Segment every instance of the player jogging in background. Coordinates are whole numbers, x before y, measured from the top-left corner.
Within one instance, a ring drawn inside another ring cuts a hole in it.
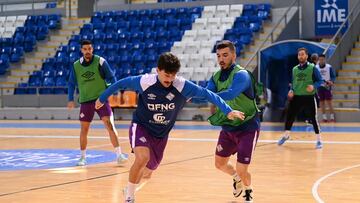
[[[77,165],[82,166],[86,165],[86,157],[87,137],[91,122],[92,122],[95,111],[96,111],[103,122],[108,132],[112,144],[115,149],[118,164],[124,164],[127,160],[127,155],[122,153],[118,141],[117,132],[115,128],[113,114],[110,105],[106,102],[102,108],[96,110],[95,107],[95,101],[106,88],[107,86],[106,81],[113,83],[117,81],[113,73],[105,59],[99,56],[93,54],[93,49],[91,41],[85,40],[81,44],[81,51],[83,55],[80,59],[75,62],[72,69],[71,68],[68,84],[68,108],[71,109],[75,107],[74,94],[75,86],[77,86],[79,90],[79,97],[80,109],[79,118],[81,126],[80,139],[81,156]]]
[[[326,59],[325,55],[321,54],[319,57],[319,62],[316,66],[316,67],[319,71],[322,77],[325,82],[318,89],[318,93],[320,100],[320,105],[322,112],[323,122],[335,122],[335,118],[334,111],[332,103],[332,88],[336,79],[336,76],[335,71],[331,65],[326,63]],[[326,106],[329,106],[330,116],[329,121],[326,113]]]
[[[283,136],[278,140],[278,145],[283,145],[290,137],[290,131],[294,122],[296,117],[300,111],[304,110],[308,112],[315,132],[317,141],[316,144],[316,149],[322,149],[322,143],[321,139],[320,128],[317,117],[317,106],[315,97],[314,97],[316,89],[323,83],[323,81],[319,71],[315,68],[314,64],[307,61],[308,57],[308,52],[306,48],[298,48],[298,56],[299,64],[295,66],[292,70],[292,87],[288,94],[288,99],[290,100],[286,118],[285,127],[285,132]]]
[[[135,160],[129,172],[129,181],[125,191],[125,202],[130,203],[135,202],[135,191],[142,178],[150,178],[153,171],[157,169],[162,160],[165,147],[167,143],[169,133],[175,124],[176,118],[179,112],[184,106],[187,100],[192,97],[198,97],[203,98],[217,105],[226,116],[230,119],[244,119],[243,113],[238,111],[234,111],[217,95],[205,89],[200,87],[189,81],[177,76],[176,75],[180,68],[180,61],[176,56],[170,53],[163,53],[158,60],[157,74],[148,74],[124,78],[120,80],[108,88],[99,98],[96,103],[96,108],[101,108],[111,94],[122,89],[129,89],[139,92],[139,100],[138,105],[133,115],[132,123],[129,130],[129,137],[131,146],[135,155]]]

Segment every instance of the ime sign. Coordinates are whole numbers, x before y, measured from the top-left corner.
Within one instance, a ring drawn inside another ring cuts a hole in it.
[[[315,0],[315,35],[318,36],[327,36],[334,35],[337,31],[343,22],[345,21],[348,14],[348,0]],[[343,29],[342,32],[345,32],[345,29]]]

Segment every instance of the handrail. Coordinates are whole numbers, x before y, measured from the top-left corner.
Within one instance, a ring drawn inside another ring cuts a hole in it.
[[[285,24],[287,24],[287,22],[286,17],[291,9],[294,5],[295,3],[299,3],[299,0],[294,0],[288,8],[284,13],[283,15],[276,24],[271,31],[266,37],[265,39],[257,49],[253,55],[250,58],[246,64],[244,68],[247,69],[249,65],[254,59],[258,54],[258,53],[264,46],[264,45],[270,37],[271,35],[271,42],[273,42],[273,34],[278,27],[284,18],[285,20]]]
[[[352,19],[353,18],[353,14],[358,6],[360,5],[360,1],[357,1],[357,3],[352,9],[348,15],[345,20],[341,25],[335,34],[332,38],[328,45],[324,51],[324,52],[322,53],[326,55],[332,44],[335,44],[335,40],[339,37],[337,36],[340,35],[341,31],[349,20],[351,16]],[[359,15],[360,13],[359,11],[357,15]],[[356,19],[356,16],[355,17]],[[350,22],[349,23],[350,25]]]

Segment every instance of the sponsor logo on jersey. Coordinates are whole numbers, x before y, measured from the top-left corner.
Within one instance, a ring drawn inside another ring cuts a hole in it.
[[[155,100],[156,99],[156,95],[151,93],[147,95],[149,100]]]
[[[163,112],[173,110],[175,109],[175,103],[169,103],[167,104],[147,104],[149,110],[152,111],[158,111]]]
[[[155,124],[159,124],[166,125],[170,123],[170,120],[166,120],[166,117],[162,114],[164,113],[157,113],[153,115],[153,120],[151,120],[148,122]]]
[[[170,92],[166,97],[169,101],[173,100],[175,96],[175,95]]]

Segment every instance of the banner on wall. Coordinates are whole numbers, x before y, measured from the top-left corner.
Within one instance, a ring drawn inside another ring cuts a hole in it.
[[[337,31],[343,22],[345,21],[348,14],[348,0],[315,0],[315,35],[318,36],[325,36],[334,35]],[[342,32],[345,32],[347,25],[346,25]]]

